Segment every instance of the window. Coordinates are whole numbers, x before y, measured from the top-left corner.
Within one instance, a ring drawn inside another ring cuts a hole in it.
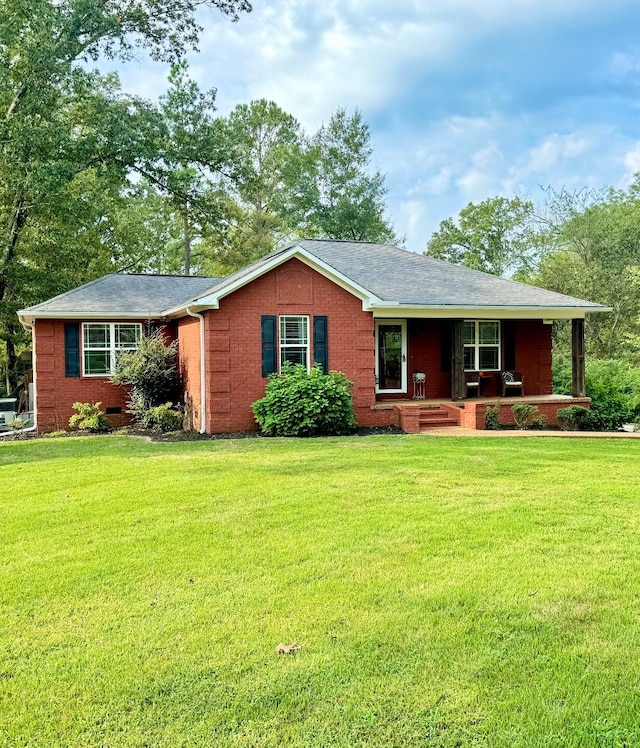
[[[136,323],[84,323],[83,328],[83,375],[88,376],[107,376],[113,373],[117,352],[137,349],[141,336],[141,325]]]
[[[303,364],[308,370],[309,366],[309,351],[308,316],[280,316],[280,367],[286,362],[293,364]]]
[[[500,371],[500,321],[475,321],[464,321],[463,326],[464,350],[464,371]]]

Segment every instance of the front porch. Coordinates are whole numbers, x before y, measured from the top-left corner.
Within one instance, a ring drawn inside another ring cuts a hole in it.
[[[425,403],[475,402],[476,406],[494,401],[508,403],[511,395],[535,404],[538,398],[558,397],[552,394],[552,319],[493,319],[470,320],[452,319],[407,318],[403,319],[376,319],[375,405],[421,400]],[[573,353],[572,372],[572,398],[585,398],[584,379],[584,319],[572,318]]]
[[[449,398],[431,398],[419,400],[407,399],[381,400],[371,407],[383,421],[397,426],[407,433],[423,433],[432,428],[461,427],[467,429],[484,430],[487,408],[499,406],[498,421],[503,426],[515,426],[512,409],[512,405],[519,403],[526,403],[536,406],[541,414],[547,418],[547,422],[551,427],[558,426],[557,414],[558,410],[575,405],[590,408],[590,398],[551,394],[524,397],[475,397],[460,401],[454,401]]]

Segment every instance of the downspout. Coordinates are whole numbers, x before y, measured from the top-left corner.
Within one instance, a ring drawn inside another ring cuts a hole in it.
[[[20,322],[24,329],[31,334],[33,361],[32,359],[33,381],[33,386],[34,402],[30,403],[33,413],[33,424],[34,425],[20,430],[16,433],[23,433],[37,431],[37,410],[36,405],[37,395],[36,372],[36,350],[34,328],[34,324],[26,321],[19,317]]]
[[[201,399],[200,408],[201,412],[200,419],[201,422],[199,432],[200,434],[204,434],[206,430],[206,378],[205,355],[205,321],[202,314],[190,311],[189,307],[185,307],[186,314],[200,320],[200,379]]]

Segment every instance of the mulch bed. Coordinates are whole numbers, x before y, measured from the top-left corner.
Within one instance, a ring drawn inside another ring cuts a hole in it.
[[[193,431],[181,431],[162,434],[147,430],[130,427],[124,427],[107,433],[117,436],[130,436],[148,439],[155,442],[182,442],[261,438],[270,438],[257,431],[246,431],[216,434],[203,434]],[[392,435],[405,433],[399,428],[393,425],[381,427],[359,427],[345,437],[354,436]],[[54,438],[50,435],[33,432],[20,432],[3,437],[0,441],[19,441]],[[93,434],[87,431],[75,430],[56,434],[56,438],[69,438],[83,436],[101,436],[105,434]]]

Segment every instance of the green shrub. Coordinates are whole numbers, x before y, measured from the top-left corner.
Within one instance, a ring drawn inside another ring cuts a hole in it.
[[[534,416],[529,422],[528,428],[535,430],[543,430],[548,428],[547,418],[544,414],[540,413]]]
[[[69,435],[67,431],[65,430],[57,430],[52,432],[46,433],[41,435],[41,438],[52,438],[65,437]]]
[[[166,433],[180,430],[182,427],[182,414],[179,410],[175,408],[171,402],[168,402],[149,409],[145,412],[140,422],[141,427],[160,433]]]
[[[540,415],[538,407],[527,403],[517,403],[512,406],[512,411],[516,425],[520,429],[527,429],[533,425],[534,420],[539,423],[542,416]],[[544,422],[546,426],[546,418]]]
[[[97,402],[93,404],[87,403],[75,402],[72,408],[78,412],[73,414],[69,421],[69,428],[85,430],[94,433],[100,433],[108,431],[110,427],[106,416],[100,408],[102,402]]]
[[[348,433],[355,427],[355,420],[351,393],[353,385],[341,372],[331,372],[325,376],[317,364],[308,373],[304,366],[284,364],[281,374],[270,375],[266,388],[265,397],[255,402],[252,406],[255,418],[263,433],[273,436],[305,436]]]
[[[485,414],[485,428],[488,430],[497,430],[501,428],[499,421],[500,405],[496,405],[494,406],[487,406]]]
[[[591,399],[590,428],[594,430],[607,431],[616,431],[623,423],[632,423],[640,418],[640,370],[631,366],[625,362],[613,359],[602,360],[587,359],[585,371],[585,395]],[[563,394],[571,394],[571,361],[561,358],[554,365],[554,391]]]
[[[557,417],[559,425],[563,430],[580,431],[587,431],[592,429],[592,418],[589,410],[581,406],[574,405],[557,411]]]
[[[177,355],[177,340],[167,344],[162,328],[154,332],[147,332],[142,336],[137,350],[121,352],[117,357],[115,369],[110,381],[119,385],[128,385],[130,389],[127,405],[127,410],[139,425],[143,425],[148,411],[177,398],[179,379],[176,361]]]

